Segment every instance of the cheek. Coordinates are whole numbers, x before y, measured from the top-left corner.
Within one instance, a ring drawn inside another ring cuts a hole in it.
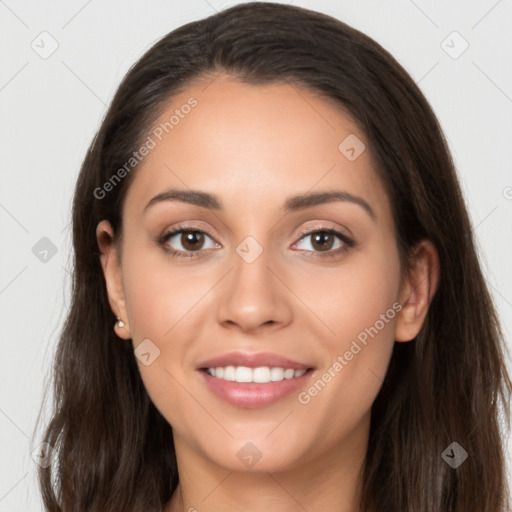
[[[163,412],[162,407],[168,409],[164,415],[171,421],[178,411],[190,404],[190,398],[179,384],[183,382],[190,364],[190,346],[196,337],[191,334],[197,327],[204,324],[206,311],[202,305],[216,281],[211,269],[205,268],[198,270],[190,266],[179,266],[172,262],[172,257],[157,248],[142,248],[142,243],[126,244],[123,261],[123,278],[125,298],[134,350],[138,353],[145,347],[144,352],[150,353],[148,366],[138,357],[137,362],[145,387],[155,405]],[[169,406],[170,396],[173,406]]]
[[[137,363],[144,386],[153,403],[171,425],[181,417],[179,411],[185,411],[190,398],[179,384],[183,382],[183,370],[186,353],[186,339],[180,330],[194,311],[194,306],[200,296],[197,283],[183,278],[179,272],[173,272],[171,262],[154,250],[133,249],[124,251],[126,256],[123,261],[123,278],[126,304],[130,326],[132,341]]]
[[[140,249],[130,249],[127,243],[126,257],[123,263],[123,277],[126,302],[132,335],[135,342],[145,338],[152,338],[161,341],[171,336],[174,328],[186,315],[192,311],[199,298],[207,291],[207,282],[201,283],[199,276],[174,266],[172,260],[172,256],[168,256],[160,248]]]
[[[316,407],[328,409],[333,412],[332,403],[343,404],[344,408],[339,411],[339,419],[350,410],[356,418],[370,408],[384,380],[394,344],[394,329],[397,315],[402,306],[397,302],[399,287],[400,268],[396,247],[382,244],[382,251],[369,251],[354,258],[353,264],[340,269],[335,281],[325,278],[324,297],[318,301],[316,311],[329,327],[332,333],[320,337],[321,347],[328,356],[318,376],[317,384],[303,396],[303,404],[309,400],[317,402]]]
[[[399,290],[400,268],[397,251],[392,245],[382,243],[380,250],[368,250],[351,256],[346,263],[334,271],[332,269],[317,271],[315,277],[315,287],[307,286],[306,282],[297,284],[298,289],[300,285],[302,295],[329,328],[330,334],[325,330],[326,335],[322,337],[331,347],[340,350],[348,349],[351,340],[359,337],[362,342],[370,329],[375,336],[375,327],[381,339],[392,339],[397,306],[392,307],[397,299]]]

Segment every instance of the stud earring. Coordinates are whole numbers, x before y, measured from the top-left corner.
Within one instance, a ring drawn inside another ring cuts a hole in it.
[[[118,316],[117,321],[118,328],[119,327],[121,328],[125,326],[125,322],[123,322]]]

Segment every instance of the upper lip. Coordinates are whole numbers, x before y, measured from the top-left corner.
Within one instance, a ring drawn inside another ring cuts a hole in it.
[[[306,370],[312,367],[310,365],[301,363],[277,354],[268,352],[251,353],[235,352],[231,352],[203,361],[196,367],[200,369],[231,366],[243,366],[251,368],[264,367],[274,367],[289,368],[297,370]]]

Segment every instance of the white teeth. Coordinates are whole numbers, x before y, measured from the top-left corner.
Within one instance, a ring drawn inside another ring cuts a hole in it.
[[[253,381],[259,383],[268,383],[270,380],[271,370],[267,367],[259,367],[253,369]]]
[[[284,378],[286,379],[290,379],[294,377],[295,371],[296,370],[291,369],[287,369],[285,370],[284,371]]]
[[[253,369],[246,367],[240,366],[236,368],[236,381],[239,382],[252,382],[253,373]]]
[[[231,381],[235,381],[236,376],[235,367],[233,366],[229,366],[224,368],[224,372],[223,379],[226,380]]]
[[[248,383],[252,382],[257,383],[266,383],[301,377],[307,370],[296,370],[289,368],[286,369],[278,367],[262,367],[252,368],[241,366],[236,367],[232,366],[223,367],[208,368],[206,372],[213,376],[224,380]]]

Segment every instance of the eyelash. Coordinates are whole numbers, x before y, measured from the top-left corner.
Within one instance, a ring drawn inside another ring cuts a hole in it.
[[[298,252],[314,253],[319,255],[323,258],[335,257],[350,250],[356,246],[356,242],[345,234],[333,228],[316,228],[302,231],[299,234],[301,240],[307,236],[319,233],[323,233],[332,234],[338,237],[344,244],[342,247],[335,250],[323,251],[299,250]],[[161,237],[157,239],[157,244],[172,257],[193,259],[198,257],[203,250],[193,251],[184,251],[171,249],[166,245],[167,241],[175,235],[179,233],[187,232],[200,233],[204,234],[213,239],[208,233],[193,226],[180,226],[172,230],[166,232]]]

